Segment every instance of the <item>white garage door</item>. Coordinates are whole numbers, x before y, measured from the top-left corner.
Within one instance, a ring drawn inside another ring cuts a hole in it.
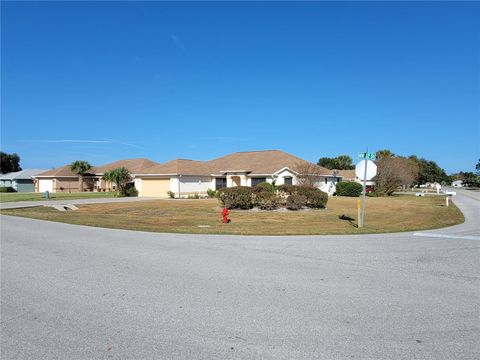
[[[53,192],[53,180],[51,179],[39,179],[39,192],[44,192],[46,191]]]

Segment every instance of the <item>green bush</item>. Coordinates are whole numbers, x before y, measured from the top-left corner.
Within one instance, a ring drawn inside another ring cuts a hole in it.
[[[252,197],[252,191],[250,187],[238,186],[239,187],[225,188],[219,190],[219,198],[222,204],[229,209],[251,209],[254,205]]]
[[[281,186],[277,186],[278,191],[282,193],[284,193],[290,195],[294,193],[297,186],[291,185],[279,185]]]
[[[306,201],[305,206],[312,208],[325,208],[328,201],[328,194],[315,187],[311,186],[290,186],[286,190],[292,195],[300,195],[305,197]]]
[[[261,189],[267,191],[271,193],[275,193],[276,191],[276,186],[270,183],[266,182],[263,182],[258,184],[253,188],[256,189]]]
[[[361,195],[363,188],[361,184],[354,182],[340,182],[336,184],[336,195],[339,196],[357,197]]]
[[[175,198],[175,193],[171,191],[167,191],[167,196],[168,194],[169,198],[173,198],[171,199]]]
[[[303,195],[296,194],[292,194],[288,196],[286,203],[286,208],[290,210],[297,210],[302,209],[305,205],[306,207],[307,200],[305,196]]]
[[[253,194],[253,201],[254,205],[263,210],[273,210],[278,208],[280,203],[280,200],[276,194],[266,191],[264,191],[259,193]]]
[[[17,192],[13,187],[9,186],[10,187],[0,187],[0,193],[8,193]]]
[[[208,190],[207,188],[207,194],[209,198],[213,198],[217,197],[217,191],[214,190],[209,188]]]
[[[132,184],[130,185],[128,185],[123,192],[122,195],[128,197],[136,197],[138,196],[138,192],[134,185]]]

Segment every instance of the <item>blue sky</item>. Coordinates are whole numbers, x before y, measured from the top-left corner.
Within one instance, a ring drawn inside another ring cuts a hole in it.
[[[448,172],[473,171],[479,157],[480,42],[480,4],[472,2],[353,2],[198,3],[130,2],[2,2],[1,85],[1,150],[21,155],[23,167],[50,168],[83,158],[97,165],[123,158],[145,157],[162,162],[177,158],[207,160],[237,151],[280,149],[315,162],[321,157],[348,154],[356,160],[359,151],[387,148],[400,155],[415,154],[435,161]]]

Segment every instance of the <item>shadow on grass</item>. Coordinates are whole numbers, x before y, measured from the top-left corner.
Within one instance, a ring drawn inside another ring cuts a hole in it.
[[[355,222],[354,223],[355,219],[348,216],[344,214],[340,215],[337,217],[341,220],[348,221],[349,224],[356,228],[358,228],[358,226]]]

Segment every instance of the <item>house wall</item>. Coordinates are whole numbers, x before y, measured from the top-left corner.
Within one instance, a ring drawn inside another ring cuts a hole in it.
[[[285,177],[292,177],[292,185],[296,185],[298,184],[298,180],[295,174],[292,172],[288,170],[285,170],[277,174],[276,181],[276,185],[284,185],[285,181]]]
[[[10,180],[0,180],[0,187],[13,187],[12,181]]]

